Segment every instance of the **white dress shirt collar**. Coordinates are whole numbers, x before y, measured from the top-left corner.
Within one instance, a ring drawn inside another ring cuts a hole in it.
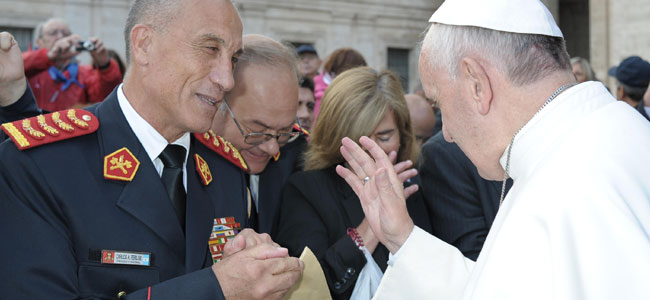
[[[161,176],[164,165],[158,157],[168,144],[167,140],[143,118],[139,115],[131,105],[123,92],[123,86],[121,83],[117,91],[117,96],[119,105],[129,125],[144,148],[159,174]],[[186,187],[186,166],[190,143],[190,133],[188,132],[172,143],[182,146],[186,149],[186,155],[184,165],[184,184]]]

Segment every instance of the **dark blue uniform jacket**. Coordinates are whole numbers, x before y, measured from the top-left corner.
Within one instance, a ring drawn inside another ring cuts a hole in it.
[[[151,299],[223,299],[221,288],[211,269],[208,241],[214,218],[233,216],[244,225],[247,216],[244,174],[240,170],[192,137],[187,164],[187,196],[186,237],[178,224],[172,205],[161,180],[150,159],[128,124],[118,104],[114,91],[106,100],[88,109],[99,119],[100,127],[95,133],[21,151],[8,139],[0,145],[0,235],[2,242],[0,249],[0,299],[115,299],[122,290],[128,294],[121,299],[147,299],[149,291]],[[103,157],[123,147],[127,147],[141,163],[132,182],[105,179],[103,172]],[[151,267],[102,264],[98,255],[103,250],[115,250],[151,253]],[[195,168],[195,154],[199,154],[208,164],[214,180],[205,187]]]

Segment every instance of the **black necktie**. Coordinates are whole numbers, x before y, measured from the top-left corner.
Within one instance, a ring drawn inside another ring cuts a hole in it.
[[[185,222],[186,200],[186,194],[183,182],[183,164],[185,160],[186,152],[185,148],[179,145],[169,144],[159,156],[164,165],[164,167],[161,178],[165,186],[177,215],[179,221],[184,232]]]
[[[250,212],[248,218],[248,228],[250,228],[256,231],[257,233],[259,230],[259,224],[258,215],[253,194],[251,190],[250,177],[252,175],[246,175],[247,188],[250,206]]]

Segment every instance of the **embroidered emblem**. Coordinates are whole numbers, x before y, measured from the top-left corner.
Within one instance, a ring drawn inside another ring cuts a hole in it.
[[[228,217],[226,218],[215,218],[213,224],[212,230],[208,244],[209,249],[214,263],[218,262],[223,256],[223,251],[226,243],[230,240],[234,239],[241,229],[241,224],[236,222],[234,217]]]
[[[53,122],[61,129],[67,132],[70,132],[74,131],[74,127],[71,125],[65,122],[60,119],[60,113],[58,112],[54,112],[51,117]]]
[[[217,136],[218,140],[222,142],[220,143],[223,143],[223,149],[226,154],[229,153],[232,145],[221,137],[222,136]]]
[[[203,144],[215,152],[241,169],[247,172],[248,167],[243,158],[237,149],[231,143],[227,141],[222,137],[216,135],[211,129],[206,133],[200,134],[195,132],[193,136]]]
[[[39,115],[37,118],[37,122],[40,128],[47,133],[52,136],[57,136],[59,135],[59,131],[54,128],[46,123],[46,119],[43,115]]]
[[[82,116],[83,120],[77,118],[75,109],[71,109],[67,111],[67,118],[76,126],[81,129],[87,129],[89,126],[85,119],[89,119],[87,120],[90,121],[90,117],[86,115]]]
[[[209,133],[212,137],[213,141],[213,143],[216,147],[220,147],[221,143],[220,144],[219,140],[212,130],[210,130]]]
[[[23,120],[22,121],[22,129],[27,133],[34,138],[38,140],[45,138],[45,134],[33,128],[31,125],[30,119],[25,119]]]
[[[124,147],[104,157],[104,177],[108,179],[112,179],[126,181],[132,181],[136,173],[140,163],[134,155],[125,147]]]
[[[207,186],[212,180],[212,176],[207,163],[202,157],[197,154],[195,154],[196,169],[200,176],[204,185]]]
[[[293,130],[296,131],[300,132],[307,137],[309,137],[310,133],[305,129],[300,126],[299,124],[295,123],[294,123],[292,127]]]
[[[61,116],[60,112],[56,112],[44,115],[39,115],[34,117],[3,124],[2,129],[13,141],[19,150],[23,150],[38,146],[92,133],[98,129],[99,125],[98,119],[91,113],[84,110],[76,110],[72,109],[72,115],[82,115],[87,116],[88,122],[80,120],[85,126],[85,130],[76,130],[72,125],[61,120]]]

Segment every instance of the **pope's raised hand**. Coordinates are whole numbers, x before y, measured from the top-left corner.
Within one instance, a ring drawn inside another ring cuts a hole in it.
[[[341,152],[352,170],[341,166],[336,166],[337,173],[346,180],[360,199],[367,221],[380,242],[384,245],[394,254],[401,246],[405,242],[413,228],[413,223],[407,211],[402,182],[398,176],[390,159],[379,146],[367,137],[362,137],[359,142],[369,151],[370,155],[354,142],[348,138],[343,138]],[[370,180],[363,180],[366,176]]]

